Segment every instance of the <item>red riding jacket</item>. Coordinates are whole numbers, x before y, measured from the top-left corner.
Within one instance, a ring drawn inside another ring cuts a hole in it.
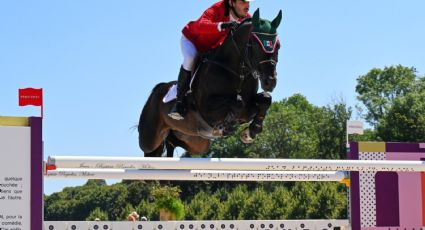
[[[201,53],[219,46],[222,44],[229,30],[227,29],[222,32],[218,31],[218,24],[221,22],[226,22],[230,21],[230,16],[225,14],[225,2],[223,0],[216,3],[210,7],[202,14],[200,18],[195,21],[191,21],[184,27],[182,31],[183,35],[187,38],[194,44],[197,49]],[[250,17],[250,15],[247,16]]]

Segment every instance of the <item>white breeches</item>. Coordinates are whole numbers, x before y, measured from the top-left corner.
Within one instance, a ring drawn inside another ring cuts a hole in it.
[[[195,65],[195,61],[198,55],[198,52],[196,48],[193,43],[189,40],[183,35],[182,34],[181,41],[181,49],[183,56],[183,62],[182,66],[185,70],[193,72]]]

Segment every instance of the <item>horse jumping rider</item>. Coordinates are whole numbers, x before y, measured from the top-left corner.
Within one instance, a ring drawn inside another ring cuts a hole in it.
[[[198,20],[189,22],[182,30],[181,44],[181,48],[183,56],[183,63],[180,69],[177,85],[177,101],[167,115],[176,120],[182,120],[186,109],[183,99],[186,92],[188,91],[192,72],[194,70],[195,62],[198,54],[217,47],[221,45],[230,29],[235,29],[240,21],[247,17],[251,17],[248,12],[251,0],[221,0],[210,7],[205,11]]]

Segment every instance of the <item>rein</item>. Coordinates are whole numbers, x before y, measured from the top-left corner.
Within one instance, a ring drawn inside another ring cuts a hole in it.
[[[246,76],[252,75],[254,79],[258,79],[260,77],[257,73],[256,67],[263,64],[270,63],[273,65],[276,65],[277,61],[271,59],[259,61],[255,66],[253,65],[252,54],[252,44],[253,40],[251,37],[244,48],[244,52],[243,55],[234,38],[234,30],[230,30],[230,35],[232,43],[236,50],[238,55],[242,57],[239,67],[239,73],[220,62],[212,60],[207,58],[203,58],[202,62],[214,64],[222,68],[239,78],[239,83],[237,89],[236,88],[238,95],[242,90],[242,86]],[[253,32],[250,32],[252,38],[254,37]]]

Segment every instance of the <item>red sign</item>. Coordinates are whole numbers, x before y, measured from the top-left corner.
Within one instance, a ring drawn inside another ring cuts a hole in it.
[[[24,106],[31,105],[38,106],[42,106],[43,103],[42,88],[38,89],[30,88],[25,88],[23,89],[19,89],[19,106]]]

